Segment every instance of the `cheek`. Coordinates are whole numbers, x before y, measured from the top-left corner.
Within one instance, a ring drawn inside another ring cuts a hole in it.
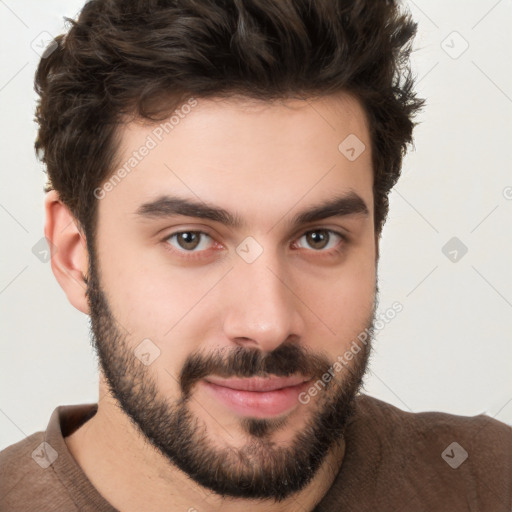
[[[343,352],[358,335],[366,329],[372,318],[375,298],[376,272],[374,260],[364,255],[354,256],[354,258],[324,279],[310,277],[301,280],[300,295],[311,311],[305,311],[308,328],[304,338],[315,344],[315,349],[325,351],[335,357]]]
[[[178,382],[181,369],[190,353],[198,348],[206,333],[205,324],[198,320],[196,312],[198,300],[205,294],[207,283],[201,283],[201,280],[191,280],[181,271],[161,268],[155,265],[144,264],[129,257],[121,260],[118,265],[113,264],[114,258],[102,266],[102,286],[107,295],[113,315],[122,327],[121,331],[126,335],[126,342],[135,355],[150,352],[152,361],[146,370],[156,379],[159,389],[164,396],[176,397],[179,392]]]
[[[119,321],[124,320],[127,328],[134,328],[142,320],[146,323],[152,323],[162,315],[173,315],[174,307],[179,303],[178,296],[186,300],[187,291],[177,280],[181,276],[176,272],[172,273],[170,265],[166,267],[165,262],[154,248],[150,250],[142,245],[134,243],[126,243],[134,234],[124,233],[124,236],[110,237],[105,236],[100,241],[102,250],[99,263],[101,270],[101,284],[104,290],[108,295],[110,303],[115,311],[119,316]],[[118,229],[117,234],[122,232]],[[173,320],[171,316],[168,321]]]
[[[130,344],[136,345],[146,338],[153,340],[169,357],[165,358],[169,364],[171,360],[175,367],[193,351],[208,334],[208,328],[212,325],[207,316],[212,314],[218,301],[212,304],[211,291],[219,280],[219,269],[216,273],[206,268],[189,268],[172,266],[158,251],[148,252],[143,262],[140,250],[131,252],[125,257],[118,253],[117,264],[113,263],[117,258],[110,258],[102,267],[102,285],[107,292],[114,316],[130,334]],[[139,257],[133,257],[129,255],[138,253]]]

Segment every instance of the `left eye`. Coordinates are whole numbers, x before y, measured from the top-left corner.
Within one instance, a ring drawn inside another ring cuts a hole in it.
[[[188,252],[197,252],[208,248],[208,244],[204,239],[211,239],[211,237],[205,233],[197,231],[185,231],[181,232],[175,233],[168,237],[167,240],[173,246],[180,250],[184,250]],[[178,245],[176,246],[172,241],[174,240]]]
[[[318,251],[331,249],[335,247],[343,237],[339,234],[331,230],[325,229],[318,229],[309,231],[299,238],[299,240],[305,240],[308,245],[313,249]]]

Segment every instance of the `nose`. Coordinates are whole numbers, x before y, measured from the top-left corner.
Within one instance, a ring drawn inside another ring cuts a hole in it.
[[[262,256],[250,264],[239,260],[230,274],[226,292],[229,299],[229,308],[224,320],[224,332],[228,339],[238,346],[256,347],[263,351],[270,352],[283,343],[293,341],[303,336],[304,323],[298,308],[300,301],[293,291],[293,284],[276,262],[276,258]]]

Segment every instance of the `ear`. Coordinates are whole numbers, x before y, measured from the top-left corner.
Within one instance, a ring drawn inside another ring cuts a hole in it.
[[[53,190],[47,193],[45,200],[45,210],[46,216],[44,232],[49,242],[51,253],[51,264],[52,270],[58,282],[65,293],[70,303],[81,312],[89,315],[89,307],[87,299],[85,277],[88,271],[88,254],[85,236],[82,232],[77,221],[68,208],[62,203],[56,191]]]

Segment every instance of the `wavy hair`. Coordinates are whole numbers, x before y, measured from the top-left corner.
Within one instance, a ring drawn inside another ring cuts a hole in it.
[[[413,118],[425,101],[415,96],[409,60],[412,43],[417,27],[407,12],[402,12],[395,0],[90,0],[84,6],[76,20],[66,19],[71,25],[67,33],[57,36],[47,55],[41,58],[35,77],[35,89],[39,96],[36,111],[38,133],[35,145],[36,153],[45,165],[48,177],[47,190],[55,189],[88,235],[94,234],[98,201],[92,192],[114,173],[119,145],[119,126],[130,116],[156,121],[162,120],[187,98],[227,97],[237,95],[258,99],[311,98],[345,91],[355,96],[363,107],[369,122],[373,158],[375,230],[380,234],[388,212],[388,194],[400,176],[403,156],[412,140]]]

